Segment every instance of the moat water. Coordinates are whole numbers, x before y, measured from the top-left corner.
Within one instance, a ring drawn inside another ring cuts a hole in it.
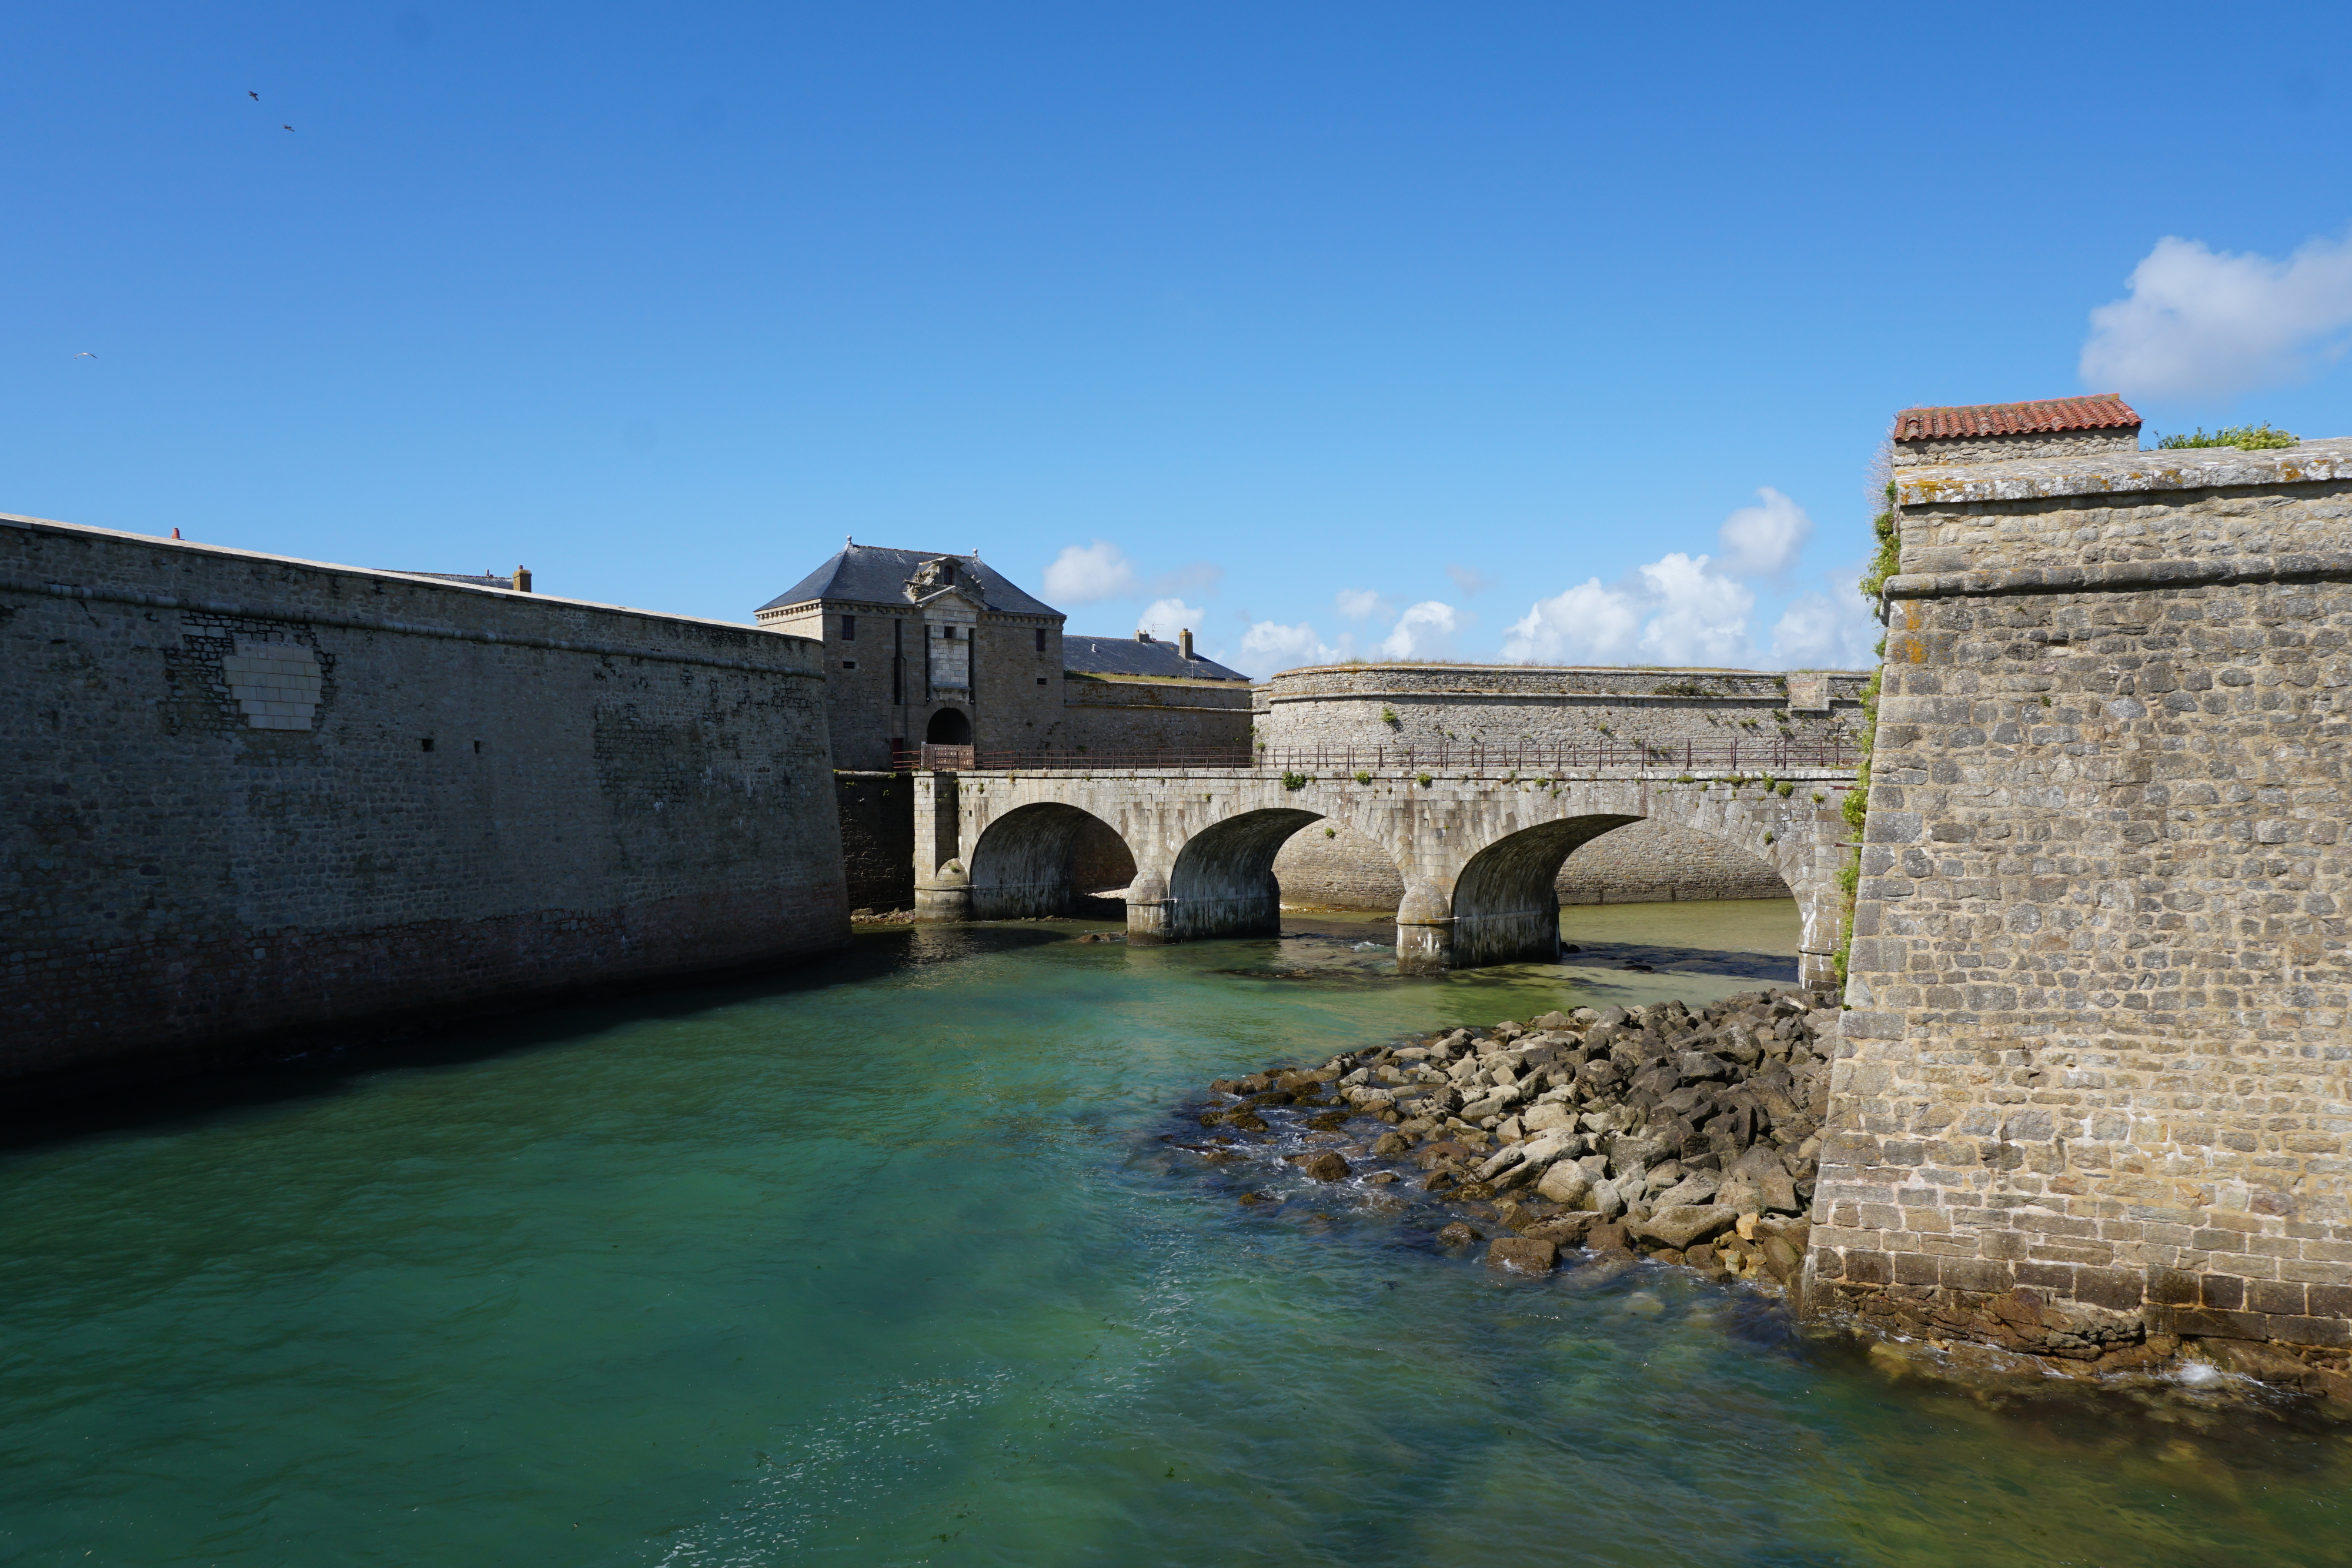
[[[1069,924],[868,932],[841,958],[780,978],[496,1020],[403,1052],[291,1063],[185,1092],[17,1126],[0,1157],[0,1561],[99,1564],[2314,1564],[2352,1562],[2352,1437],[2315,1419],[2120,1398],[1981,1399],[1794,1336],[1769,1302],[1651,1266],[1502,1280],[1363,1193],[1198,1168],[1160,1140],[1209,1077],[1423,1030],[1596,1003],[1712,998],[1793,976],[1794,911],[1777,903],[1570,910],[1570,963],[1400,981],[1370,921],[1297,915],[1293,938],[1150,949],[1072,942]],[[1286,1200],[1243,1207],[1245,1184]]]

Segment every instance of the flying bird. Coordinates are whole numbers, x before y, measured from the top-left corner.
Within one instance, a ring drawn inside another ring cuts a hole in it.
[[[94,353],[88,351],[81,351],[73,356],[75,358],[81,358],[86,357],[94,359],[98,357]]]
[[[249,90],[247,96],[255,101],[258,102],[258,96],[257,92]]]
[[[290,124],[287,124],[280,127],[284,130],[290,132],[295,130]]]

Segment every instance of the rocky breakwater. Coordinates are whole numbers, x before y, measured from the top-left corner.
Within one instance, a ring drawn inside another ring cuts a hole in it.
[[[1632,1010],[1613,1007],[1445,1032],[1215,1082],[1200,1124],[1219,1132],[1201,1152],[1228,1164],[1261,1148],[1318,1182],[1355,1181],[1422,1196],[1451,1215],[1435,1237],[1442,1245],[1486,1244],[1490,1264],[1524,1272],[1548,1272],[1570,1246],[1636,1253],[1772,1289],[1791,1289],[1801,1274],[1830,1064],[1815,1043],[1835,1018],[1799,992],[1758,992],[1696,1010],[1677,1001]]]

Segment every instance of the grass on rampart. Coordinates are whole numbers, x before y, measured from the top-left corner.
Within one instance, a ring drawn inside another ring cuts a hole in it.
[[[2232,447],[2246,450],[2284,449],[2298,444],[2298,437],[2266,422],[2260,425],[2243,425],[2221,428],[2209,435],[2200,426],[2191,434],[2176,434],[2163,437],[2157,442],[2156,450]]]

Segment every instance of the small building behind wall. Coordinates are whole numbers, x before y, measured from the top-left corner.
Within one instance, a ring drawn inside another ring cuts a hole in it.
[[[898,752],[923,744],[1020,749],[1050,743],[1061,710],[1061,614],[1009,581],[977,557],[850,544],[793,587],[758,609],[761,626],[808,638],[823,644],[828,719],[835,767],[862,771],[888,771]]]
[[[887,771],[900,754],[928,743],[1002,756],[1034,752],[1245,751],[1251,731],[1247,677],[1196,653],[1189,630],[1172,643],[1139,631],[1131,639],[1064,635],[1065,617],[973,555],[948,555],[851,544],[757,611],[759,624],[823,643],[828,716],[837,768]]]

